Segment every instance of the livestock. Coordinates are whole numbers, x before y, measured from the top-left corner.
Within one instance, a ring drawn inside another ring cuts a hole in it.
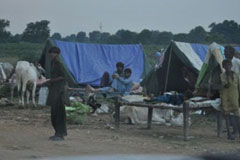
[[[6,62],[0,62],[0,82],[1,84],[6,81],[8,75],[11,71],[13,68],[13,67],[10,63]]]
[[[2,64],[0,64],[0,83],[2,84],[6,79],[6,75],[4,70]]]
[[[26,90],[27,100],[27,104],[29,104],[30,91],[31,91],[32,97],[32,102],[34,106],[36,106],[35,99],[35,94],[37,82],[38,79],[41,75],[37,68],[31,63],[30,63],[26,61],[18,61],[15,70],[16,78],[16,82],[18,89],[19,100],[19,104],[22,104],[24,107],[24,98],[25,92]],[[21,99],[20,97],[21,95]]]
[[[15,84],[15,76],[11,76],[11,80],[9,77],[13,69],[13,67],[10,63],[6,62],[0,62],[0,84],[4,84],[5,81],[9,81],[10,82],[11,94],[11,101],[13,96],[13,91]]]
[[[10,81],[9,79],[11,94],[10,92],[11,96],[11,101],[13,101],[14,90],[16,86],[16,74],[14,73],[11,77]]]

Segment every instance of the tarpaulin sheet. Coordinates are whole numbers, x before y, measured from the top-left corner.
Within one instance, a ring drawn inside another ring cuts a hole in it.
[[[129,68],[132,70],[132,74],[131,79],[136,82],[139,82],[144,70],[144,54],[141,45],[116,45],[96,44],[92,44],[80,43],[57,41],[56,39],[55,43],[61,50],[61,55],[65,64],[74,77],[78,84],[88,84],[96,86],[99,86],[101,77],[105,71],[110,73],[110,76],[116,69],[116,63],[120,61],[124,63],[125,68]]]
[[[203,59],[204,60],[207,50],[206,51],[205,53],[204,50],[202,50],[200,49],[202,45],[196,46],[198,45],[193,45],[189,43],[179,42],[175,42],[176,45],[179,49],[189,60],[192,64],[193,67],[199,71],[200,70],[203,63]]]
[[[240,50],[240,46],[236,47],[234,47],[239,53]]]
[[[203,62],[205,59],[206,54],[208,50],[208,45],[197,44],[193,44],[192,42],[191,46],[193,49],[198,55]]]

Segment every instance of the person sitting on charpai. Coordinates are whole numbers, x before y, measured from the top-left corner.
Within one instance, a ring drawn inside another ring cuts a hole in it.
[[[116,64],[116,68],[117,70],[110,76],[108,72],[104,72],[104,73],[101,79],[100,86],[101,87],[107,87],[111,86],[112,83],[114,78],[113,77],[114,74],[118,74],[120,77],[124,77],[124,73],[123,72],[124,68],[124,64],[121,62],[117,62]]]
[[[121,77],[116,73],[113,74],[113,79],[112,83],[110,87],[104,87],[95,89],[89,85],[86,88],[85,94],[89,94],[87,93],[92,92],[96,93],[98,92],[100,93],[104,93],[119,92],[119,94],[129,94],[131,90],[133,83],[130,77],[132,72],[130,68],[128,68],[124,70],[124,77]]]

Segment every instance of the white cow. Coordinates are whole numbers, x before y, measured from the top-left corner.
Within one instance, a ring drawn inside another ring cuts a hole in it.
[[[13,68],[13,67],[10,63],[6,62],[0,62],[0,84],[1,84],[6,81],[7,77],[7,76],[11,71]]]
[[[37,69],[33,64],[26,61],[18,61],[15,70],[16,78],[16,82],[18,89],[19,100],[19,104],[22,104],[24,107],[24,98],[25,92],[26,90],[27,100],[27,104],[29,104],[30,91],[32,91],[32,102],[34,106],[36,106],[35,99],[35,93],[38,77],[39,79],[40,74]],[[21,94],[21,99],[20,97]]]
[[[0,84],[2,84],[6,79],[6,75],[2,65],[2,63],[0,63]]]

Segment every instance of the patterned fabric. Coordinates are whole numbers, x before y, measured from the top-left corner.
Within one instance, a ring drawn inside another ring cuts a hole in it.
[[[239,104],[239,79],[237,74],[233,72],[233,79],[229,78],[228,80],[227,77],[227,76],[225,72],[220,75],[221,81],[223,86],[229,83],[230,85],[230,87],[226,88],[224,86],[222,90],[220,90],[220,94],[222,101],[222,106],[224,111],[227,112],[232,112],[236,115],[237,114],[238,116]]]

